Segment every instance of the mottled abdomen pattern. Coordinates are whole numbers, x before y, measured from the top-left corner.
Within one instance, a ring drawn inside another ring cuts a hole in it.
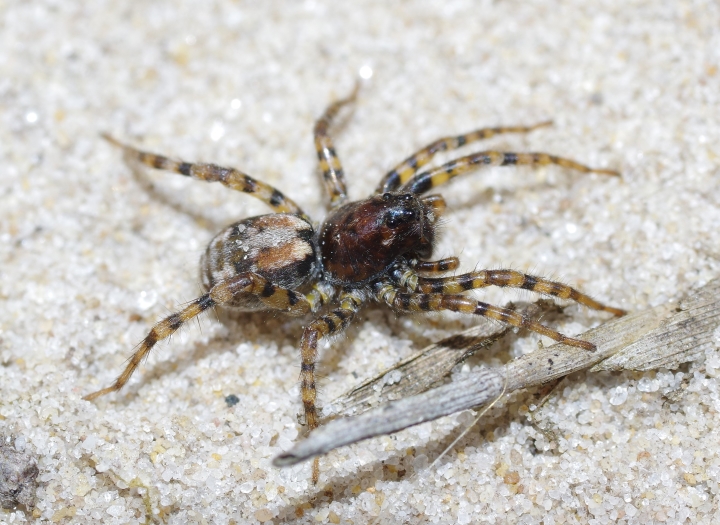
[[[226,281],[236,275],[247,272],[253,272],[263,277],[276,286],[288,289],[297,289],[311,280],[317,272],[316,253],[314,242],[312,225],[300,217],[290,214],[270,214],[249,218],[230,225],[213,238],[201,259],[201,277],[204,287],[208,290],[220,282]],[[229,306],[245,310],[260,310],[268,308],[253,295],[241,295]]]

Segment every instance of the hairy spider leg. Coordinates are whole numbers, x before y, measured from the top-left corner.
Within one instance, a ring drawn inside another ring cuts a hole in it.
[[[418,261],[411,265],[413,269],[419,272],[436,273],[441,273],[455,270],[459,267],[460,263],[459,259],[456,257],[451,257],[433,261]]]
[[[178,330],[183,324],[211,308],[231,304],[238,296],[250,294],[254,295],[270,308],[283,311],[290,315],[303,315],[311,310],[311,305],[302,294],[276,286],[264,278],[254,273],[246,272],[235,276],[214,286],[209,292],[194,300],[187,306],[178,312],[167,317],[155,325],[141,343],[129,360],[123,372],[111,386],[87,395],[83,399],[90,401],[106,394],[120,390],[128,381],[139,365],[147,356],[157,342],[170,336]]]
[[[443,273],[457,269],[460,263],[458,257],[451,257],[433,261],[421,261],[417,259],[412,259],[409,261],[397,261],[387,272],[390,281],[405,291],[416,292],[419,276],[418,272],[434,274],[437,273]]]
[[[340,333],[350,324],[363,302],[361,295],[356,292],[342,292],[338,299],[340,307],[325,315],[315,320],[305,328],[301,341],[301,396],[304,408],[305,421],[310,431],[318,427],[319,423],[316,404],[317,396],[315,378],[315,371],[317,356],[317,346],[320,339]],[[317,458],[313,465],[312,475],[313,483],[317,483],[319,476],[319,461]]]
[[[299,205],[272,186],[257,180],[233,168],[226,168],[214,164],[198,163],[192,163],[174,160],[164,156],[140,150],[119,141],[107,134],[102,134],[103,138],[112,144],[123,149],[125,153],[151,168],[166,170],[196,179],[211,182],[220,182],[231,189],[249,194],[262,201],[272,208],[275,212],[295,214],[311,222],[309,218]]]
[[[594,173],[619,176],[619,172],[613,170],[592,168],[569,159],[539,152],[523,153],[492,151],[482,151],[450,161],[438,167],[413,176],[399,191],[415,194],[421,194],[431,189],[446,183],[458,176],[477,169],[483,166],[493,166],[526,165],[537,166],[553,164],[585,173]]]
[[[344,203],[347,199],[347,192],[343,168],[335,149],[333,141],[329,133],[329,128],[337,114],[343,107],[355,101],[359,88],[359,81],[349,96],[333,103],[327,108],[325,112],[316,122],[314,128],[314,140],[324,184],[331,201],[331,207],[336,207]]]
[[[398,312],[433,312],[446,310],[461,313],[481,316],[493,319],[512,326],[524,328],[548,337],[558,342],[590,351],[596,351],[596,346],[592,343],[574,338],[568,337],[511,309],[499,307],[475,300],[465,295],[433,293],[428,294],[420,293],[399,293],[395,291],[394,285],[387,283],[381,283],[376,289],[376,297]]]
[[[562,283],[508,269],[488,270],[475,271],[455,276],[436,278],[417,277],[412,279],[400,274],[400,269],[396,270],[397,276],[391,275],[394,279],[402,280],[409,284],[412,291],[425,294],[458,294],[470,290],[491,286],[519,288],[550,296],[573,301],[595,310],[609,312],[616,316],[621,316],[627,314],[625,310],[607,306],[572,287]]]
[[[457,149],[471,143],[490,138],[498,134],[511,133],[527,133],[541,127],[551,126],[552,121],[547,121],[529,126],[510,126],[483,128],[457,136],[440,138],[407,158],[384,176],[376,190],[376,194],[395,190],[405,183],[423,167],[430,162],[437,153]]]

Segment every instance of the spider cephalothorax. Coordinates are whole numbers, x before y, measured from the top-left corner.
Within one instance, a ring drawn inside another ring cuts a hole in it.
[[[320,228],[319,237],[319,248],[324,280],[336,285],[359,286],[381,277],[391,265],[402,256],[431,257],[437,216],[436,208],[411,194],[386,192],[381,195],[343,205],[333,211]]]
[[[201,278],[207,292],[176,313],[154,325],[113,385],[85,396],[88,401],[122,388],[158,341],[168,337],[189,320],[215,306],[252,310],[276,310],[293,316],[319,312],[325,305],[333,307],[304,328],[301,343],[301,392],[306,423],[310,430],[319,425],[316,403],[315,367],[318,341],[345,330],[362,305],[371,299],[386,304],[397,312],[428,312],[445,310],[482,316],[529,329],[566,344],[593,350],[594,344],[566,336],[515,311],[474,300],[463,292],[489,286],[516,287],[577,302],[594,309],[622,315],[624,310],[608,307],[569,286],[512,270],[482,270],[453,276],[437,277],[442,273],[454,270],[460,265],[456,257],[430,262],[436,237],[436,224],[446,205],[441,195],[424,195],[427,191],[484,165],[539,165],[554,164],[580,171],[618,175],[615,171],[590,168],[571,160],[542,153],[510,153],[483,151],[461,157],[435,168],[423,170],[435,154],[502,133],[528,132],[547,123],[526,127],[485,128],[467,134],[436,140],[398,165],[383,178],[374,196],[347,204],[344,173],[327,130],[340,108],[355,100],[357,88],[352,95],[331,105],[315,125],[315,142],[323,178],[331,203],[331,212],[317,231],[299,206],[276,189],[237,170],[209,164],[188,163],[137,150],[105,135],[106,139],[146,165],[206,181],[215,181],[258,198],[273,208],[274,213],[245,219],[229,226],[212,239],[201,261]],[[319,473],[317,459],[313,467],[313,481],[317,481]]]

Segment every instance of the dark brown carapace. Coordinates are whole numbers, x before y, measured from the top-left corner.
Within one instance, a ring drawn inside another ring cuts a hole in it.
[[[368,199],[347,204],[340,207],[330,215],[321,227],[319,238],[320,261],[323,273],[323,279],[332,284],[362,286],[385,275],[390,266],[403,256],[413,259],[431,257],[435,232],[435,226],[438,216],[436,208],[412,194],[387,192]]]
[[[523,327],[565,344],[594,351],[594,344],[564,335],[514,311],[474,300],[463,292],[489,286],[515,287],[574,301],[594,309],[622,316],[623,310],[606,306],[569,286],[512,270],[482,270],[454,276],[437,276],[460,266],[456,257],[431,262],[437,223],[446,206],[441,195],[424,195],[429,190],[482,166],[531,165],[554,164],[579,171],[618,175],[615,171],[590,168],[571,160],[542,153],[506,153],[495,151],[482,151],[452,160],[435,168],[423,170],[436,153],[457,148],[505,132],[528,132],[541,126],[485,128],[467,134],[437,140],[402,162],[383,178],[374,196],[347,204],[345,178],[328,130],[339,109],[355,100],[357,89],[348,97],[331,105],[315,125],[315,143],[324,181],[331,203],[331,211],[317,231],[299,206],[276,189],[237,170],[209,164],[188,163],[137,150],[105,135],[106,139],[146,165],[206,181],[215,181],[258,198],[274,209],[272,214],[249,218],[228,226],[211,241],[201,262],[201,278],[207,292],[186,307],[156,324],[130,359],[124,371],[111,386],[85,396],[88,401],[122,388],[158,341],[168,337],[189,320],[215,306],[252,310],[276,310],[292,315],[315,313],[327,306],[333,306],[305,327],[301,341],[301,391],[306,424],[311,430],[320,424],[316,404],[315,367],[318,341],[346,329],[362,305],[372,300],[384,303],[397,312],[432,312],[445,310],[487,317],[518,327]],[[313,467],[313,481],[317,481],[319,474],[317,459]]]

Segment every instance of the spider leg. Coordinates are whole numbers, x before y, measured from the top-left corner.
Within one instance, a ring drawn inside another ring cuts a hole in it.
[[[490,138],[498,134],[511,133],[526,133],[541,127],[552,125],[552,121],[546,121],[532,126],[515,126],[484,128],[462,135],[442,138],[437,140],[410,156],[385,175],[376,190],[378,194],[396,190],[418,172],[421,167],[429,163],[436,154],[440,152],[457,149],[471,143]]]
[[[306,214],[296,203],[272,186],[257,180],[233,168],[226,168],[214,164],[192,163],[174,160],[164,156],[140,150],[119,141],[107,134],[102,134],[103,138],[112,144],[121,148],[129,156],[152,168],[166,170],[196,179],[211,182],[220,182],[231,189],[249,194],[266,203],[277,213],[289,213],[298,215],[309,220]]]
[[[444,198],[440,195],[436,195],[431,195],[425,196],[420,199],[424,205],[428,207],[432,210],[433,222],[437,222],[444,213],[447,207],[447,204]]]
[[[194,300],[182,310],[167,317],[155,325],[144,339],[129,360],[124,370],[111,386],[87,395],[83,399],[90,401],[106,394],[120,390],[128,381],[139,365],[147,356],[157,342],[170,336],[174,333],[185,323],[211,308],[230,304],[240,296],[249,294],[257,296],[266,306],[273,309],[282,310],[291,315],[301,315],[310,311],[311,307],[309,303],[302,294],[275,286],[259,275],[250,272],[237,275],[214,286],[209,292]]]
[[[592,352],[597,349],[593,343],[566,336],[513,310],[492,305],[478,301],[466,296],[457,294],[425,293],[400,293],[396,291],[395,285],[388,283],[380,283],[376,288],[376,297],[398,312],[431,312],[447,310],[455,312],[482,316],[502,322],[513,326],[525,328],[567,345],[582,348]]]
[[[448,257],[450,258],[441,259],[437,261],[418,261],[412,264],[412,268],[418,272],[437,273],[452,271],[458,268],[460,263],[458,257]]]
[[[311,290],[305,294],[305,298],[310,305],[310,312],[316,312],[325,305],[330,304],[330,302],[334,300],[337,292],[334,286],[325,282],[320,281],[313,284]]]
[[[304,408],[305,421],[310,431],[319,426],[316,404],[315,366],[317,357],[317,346],[320,339],[340,333],[350,324],[363,302],[362,298],[358,293],[346,292],[339,295],[340,307],[327,314],[315,320],[305,328],[301,342],[301,396]],[[312,475],[313,483],[317,483],[319,476],[319,464],[317,459],[313,465],[313,471]]]
[[[335,150],[333,141],[329,134],[329,128],[337,114],[343,107],[355,101],[359,88],[359,83],[356,84],[352,92],[347,98],[336,101],[330,105],[316,122],[314,128],[314,140],[318,159],[326,190],[331,200],[331,207],[336,207],[344,203],[347,198],[347,193],[343,167]]]
[[[438,167],[413,176],[399,191],[415,194],[421,194],[431,189],[446,183],[459,175],[472,171],[484,166],[530,165],[535,166],[553,164],[585,173],[597,173],[615,176],[619,176],[619,172],[607,169],[595,169],[569,159],[544,153],[522,153],[491,151],[482,151],[450,161]]]
[[[481,270],[455,276],[440,278],[431,278],[417,277],[412,290],[418,293],[429,294],[458,294],[470,290],[491,286],[519,288],[532,291],[537,293],[574,301],[595,310],[604,311],[620,316],[627,314],[624,310],[604,305],[576,289],[565,284],[507,269]],[[409,281],[408,277],[402,277],[405,282]]]

